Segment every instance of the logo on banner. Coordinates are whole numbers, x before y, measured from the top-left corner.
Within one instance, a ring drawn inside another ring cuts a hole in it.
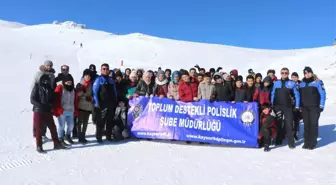
[[[134,105],[134,107],[132,111],[133,118],[135,119],[139,117],[143,111],[143,108],[141,104],[138,104]]]
[[[241,121],[245,124],[243,125],[249,126],[253,125],[252,124],[255,120],[255,116],[253,112],[254,111],[248,110],[247,110],[243,112],[240,117]]]

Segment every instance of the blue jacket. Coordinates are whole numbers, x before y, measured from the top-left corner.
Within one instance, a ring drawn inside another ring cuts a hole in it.
[[[304,79],[300,84],[299,86],[300,88],[301,102],[301,106],[318,106],[323,107],[325,106],[326,96],[326,90],[325,92],[323,81],[309,80]]]
[[[286,81],[278,80],[274,82],[273,89],[271,95],[271,101],[274,106],[285,107],[291,107],[293,106],[292,104],[294,100],[295,102],[295,107],[299,107],[300,105],[300,95],[298,91],[296,83],[292,80],[287,79]],[[283,83],[284,81],[284,85]]]
[[[102,103],[107,105],[108,106],[114,106],[113,103],[113,102],[109,102],[113,105],[109,105],[108,102],[104,102],[104,100],[108,99],[109,100],[115,101],[114,103],[116,104],[117,102],[117,96],[116,85],[114,81],[111,77],[107,76],[98,76],[95,80],[93,86],[93,95],[95,108],[101,106]],[[104,93],[108,93],[109,94],[104,94],[104,97],[100,97],[103,95],[100,92],[104,86],[105,85],[112,85],[113,87],[112,93],[111,91],[104,91]]]

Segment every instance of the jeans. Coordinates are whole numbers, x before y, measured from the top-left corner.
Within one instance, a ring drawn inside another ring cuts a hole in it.
[[[59,125],[58,128],[58,137],[60,138],[64,138],[65,125],[65,121],[67,125],[66,135],[71,135],[72,132],[74,127],[74,114],[75,113],[71,112],[64,111],[63,115],[60,115],[58,118]]]

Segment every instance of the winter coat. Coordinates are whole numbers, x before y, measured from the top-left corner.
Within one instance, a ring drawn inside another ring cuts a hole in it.
[[[51,113],[52,108],[55,102],[55,97],[54,90],[50,88],[52,87],[47,88],[40,85],[40,83],[36,84],[35,84],[32,90],[30,97],[31,104],[33,105],[33,112],[46,113]]]
[[[127,97],[126,99],[127,89],[128,80],[121,80],[120,82],[116,82],[117,95],[119,103],[121,101],[122,101],[126,103],[128,102]]]
[[[37,84],[38,84],[40,79],[43,74],[44,74],[48,75],[51,81],[51,85],[52,89],[55,89],[56,85],[55,78],[54,72],[55,73],[54,69],[50,70],[52,71],[47,71],[47,68],[43,65],[41,65],[38,72],[35,75],[33,81],[31,85],[31,89],[33,89],[36,83]]]
[[[323,81],[318,79],[314,77],[313,77],[309,79],[304,78],[300,84],[300,88],[299,90],[301,99],[300,103],[301,107],[323,107],[325,106],[326,96],[326,92],[325,90]]]
[[[76,89],[78,100],[78,109],[81,110],[89,112],[92,112],[94,107],[93,104],[93,99],[92,86],[93,86],[91,82],[85,82],[84,78],[80,83],[77,84]]]
[[[198,98],[201,99],[210,100],[215,91],[215,88],[213,84],[208,84],[205,82],[201,82],[198,87]]]
[[[146,96],[155,95],[156,89],[157,88],[156,84],[152,82],[151,82],[148,86],[144,80],[140,80],[137,85],[136,89],[136,93],[140,96]]]
[[[243,87],[241,88],[236,88],[235,92],[234,101],[237,102],[241,102],[248,101],[248,97],[246,89]]]
[[[78,101],[76,95],[77,97],[77,93],[75,93],[75,90],[69,91],[65,89],[62,83],[58,83],[58,84],[55,90],[55,104],[53,108],[52,112],[54,116],[58,117],[64,113],[65,111],[70,112],[74,112],[74,114],[76,109],[77,111],[77,105]]]
[[[164,79],[164,80],[160,82],[157,78],[156,80],[156,84],[157,86],[155,95],[158,96],[164,95],[162,96],[167,97],[168,91],[168,83],[169,83],[167,79]]]
[[[259,92],[258,88],[254,87],[256,86],[248,87],[246,86],[247,97],[247,101],[250,102],[254,102],[258,101]]]
[[[179,93],[180,101],[185,102],[192,102],[195,97],[198,97],[198,88],[197,83],[193,82],[185,83],[187,82],[181,81],[178,90],[179,88]]]
[[[225,85],[217,83],[214,85],[215,89],[213,95],[215,101],[232,101],[234,97],[234,92],[230,84],[223,84]]]
[[[272,90],[271,86],[265,87],[265,86],[261,88],[259,88],[259,95],[258,99],[259,105],[267,104],[271,104],[271,94]]]
[[[179,100],[179,86],[178,82],[176,85],[172,80],[169,84],[168,88],[168,92],[167,96],[169,97],[173,97],[174,100]]]
[[[126,87],[127,93],[125,97],[128,99],[129,96],[132,96],[136,93],[136,89],[138,82],[132,83],[134,82],[128,81],[127,82]]]
[[[282,80],[278,80],[274,83],[273,88],[271,95],[271,100],[273,105],[277,107],[278,107],[288,108],[293,107],[294,104],[296,108],[300,106],[300,95],[299,93],[295,82],[291,80],[287,79],[284,80],[280,79]]]
[[[275,138],[277,133],[277,128],[275,120],[275,117],[270,114],[265,115],[264,113],[261,113],[260,119],[261,125],[260,123],[261,128],[260,129],[258,138],[262,138],[264,135],[264,130],[266,129],[270,129],[270,131],[272,138]]]
[[[105,109],[105,108],[114,110],[116,107],[118,102],[117,101],[117,96],[116,85],[114,81],[111,77],[107,76],[100,76],[98,77],[97,77],[93,85],[93,89],[94,105],[96,107],[100,107],[101,109]]]

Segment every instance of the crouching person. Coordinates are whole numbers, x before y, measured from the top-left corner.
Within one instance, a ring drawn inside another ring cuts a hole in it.
[[[49,76],[44,73],[40,78],[37,84],[35,84],[33,89],[31,93],[30,100],[33,105],[34,119],[34,125],[36,137],[37,152],[42,153],[46,153],[42,146],[42,136],[45,125],[49,128],[54,144],[54,149],[65,149],[66,147],[61,144],[58,139],[57,134],[56,128],[51,111],[55,101],[55,97],[54,92],[51,86],[51,80]]]
[[[53,113],[58,119],[59,124],[58,129],[58,136],[60,141],[63,145],[67,145],[64,140],[65,140],[70,144],[74,144],[74,143],[71,138],[71,134],[73,130],[74,126],[74,122],[75,102],[75,92],[72,79],[68,76],[67,76],[62,79],[62,81],[58,83],[56,88],[55,91],[56,97],[56,101],[53,109]],[[65,125],[67,126],[66,131],[65,129]]]
[[[90,115],[92,113],[93,107],[92,86],[90,71],[91,70],[87,69],[83,72],[83,78],[80,83],[76,84],[76,88],[78,99],[78,119],[77,128],[73,128],[78,130],[77,131],[78,137],[78,142],[84,144],[88,142],[85,137],[86,137],[86,132]]]
[[[117,108],[113,119],[115,124],[112,132],[113,138],[116,141],[118,141],[130,138],[129,128],[128,127],[126,119],[127,114],[126,112],[127,108],[124,101],[120,101]]]
[[[272,137],[275,138],[276,136],[276,126],[275,117],[271,115],[272,112],[270,104],[264,104],[261,106],[262,112],[260,118],[261,122],[261,126],[258,137],[259,148],[264,147],[264,151],[267,152],[271,151],[270,150],[269,145],[270,147]]]

